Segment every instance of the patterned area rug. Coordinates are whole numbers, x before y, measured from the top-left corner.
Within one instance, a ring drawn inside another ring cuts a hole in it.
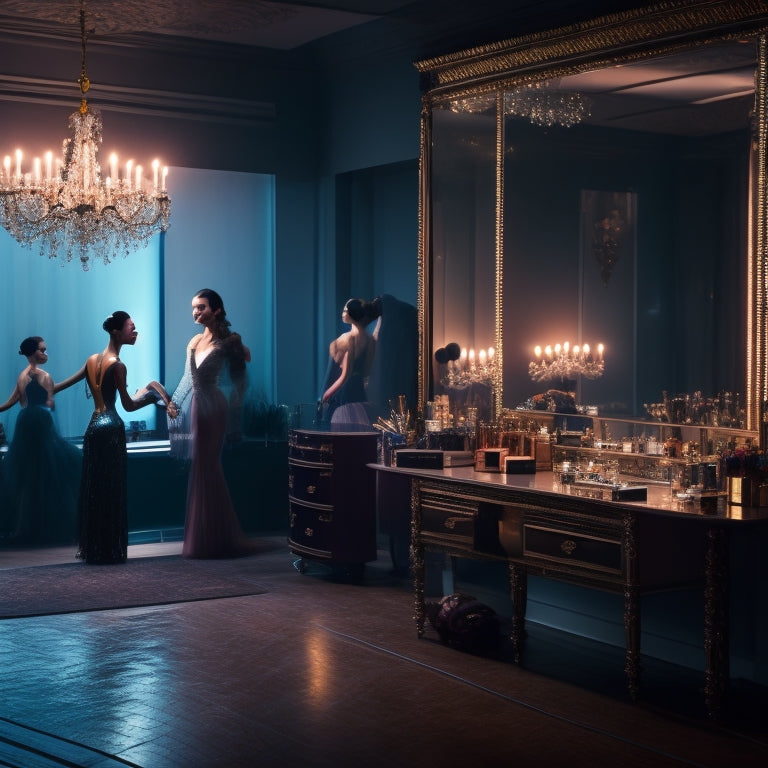
[[[263,569],[257,554],[241,558],[218,560],[192,560],[174,556],[129,559],[122,565],[87,565],[81,562],[69,564],[18,568],[0,571],[0,619],[4,619],[156,605],[250,595],[262,594],[268,591],[256,581]]]

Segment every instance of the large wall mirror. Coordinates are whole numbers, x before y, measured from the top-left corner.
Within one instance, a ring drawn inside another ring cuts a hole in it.
[[[476,406],[486,418],[531,402],[547,389],[572,388],[580,405],[594,405],[601,414],[633,418],[651,417],[664,396],[693,396],[716,406],[720,423],[756,431],[766,393],[766,58],[767,2],[680,2],[595,20],[582,25],[418,63],[424,79],[421,166],[419,304],[421,327],[420,397],[422,404],[448,393],[455,407]],[[567,342],[569,358],[579,358],[582,373],[555,380],[550,362],[563,356]]]

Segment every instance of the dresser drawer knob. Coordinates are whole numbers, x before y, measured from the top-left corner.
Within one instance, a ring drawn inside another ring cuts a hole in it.
[[[576,542],[572,540],[566,539],[560,546],[561,550],[568,555],[572,555],[575,550],[577,546]]]
[[[306,490],[307,494],[312,495],[316,493],[317,489],[318,488],[314,485],[307,485]]]
[[[311,538],[314,534],[314,533],[313,529],[308,527],[309,528],[305,528],[304,533],[305,537]]]

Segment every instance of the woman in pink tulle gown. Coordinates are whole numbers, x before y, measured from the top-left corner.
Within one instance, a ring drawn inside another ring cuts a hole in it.
[[[192,299],[192,314],[194,321],[204,327],[203,332],[193,337],[187,346],[185,373],[172,399],[180,416],[170,422],[172,449],[176,456],[187,452],[191,459],[182,556],[190,558],[222,558],[244,555],[248,550],[244,534],[237,518],[223,470],[221,457],[224,441],[228,434],[238,431],[240,405],[245,386],[245,364],[250,361],[250,351],[243,344],[239,335],[230,330],[222,299],[214,290],[202,289]]]

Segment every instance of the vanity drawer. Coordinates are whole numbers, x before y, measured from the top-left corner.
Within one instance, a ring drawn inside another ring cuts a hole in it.
[[[288,481],[290,495],[299,500],[322,504],[332,504],[332,495],[333,471],[331,467],[325,465],[291,460],[289,464]]]
[[[580,565],[591,570],[598,570],[618,575],[622,574],[622,546],[620,541],[557,528],[525,523],[523,527],[524,553],[525,558],[545,559],[576,566]]]
[[[421,532],[425,542],[431,541],[437,543],[441,542],[467,549],[474,549],[476,540],[478,505],[457,497],[444,496],[436,494],[422,493],[421,508],[422,523]]]
[[[327,553],[326,557],[330,557],[334,539],[334,517],[333,508],[303,503],[289,496],[289,512],[290,540],[291,546],[297,546],[308,550],[315,554]]]

